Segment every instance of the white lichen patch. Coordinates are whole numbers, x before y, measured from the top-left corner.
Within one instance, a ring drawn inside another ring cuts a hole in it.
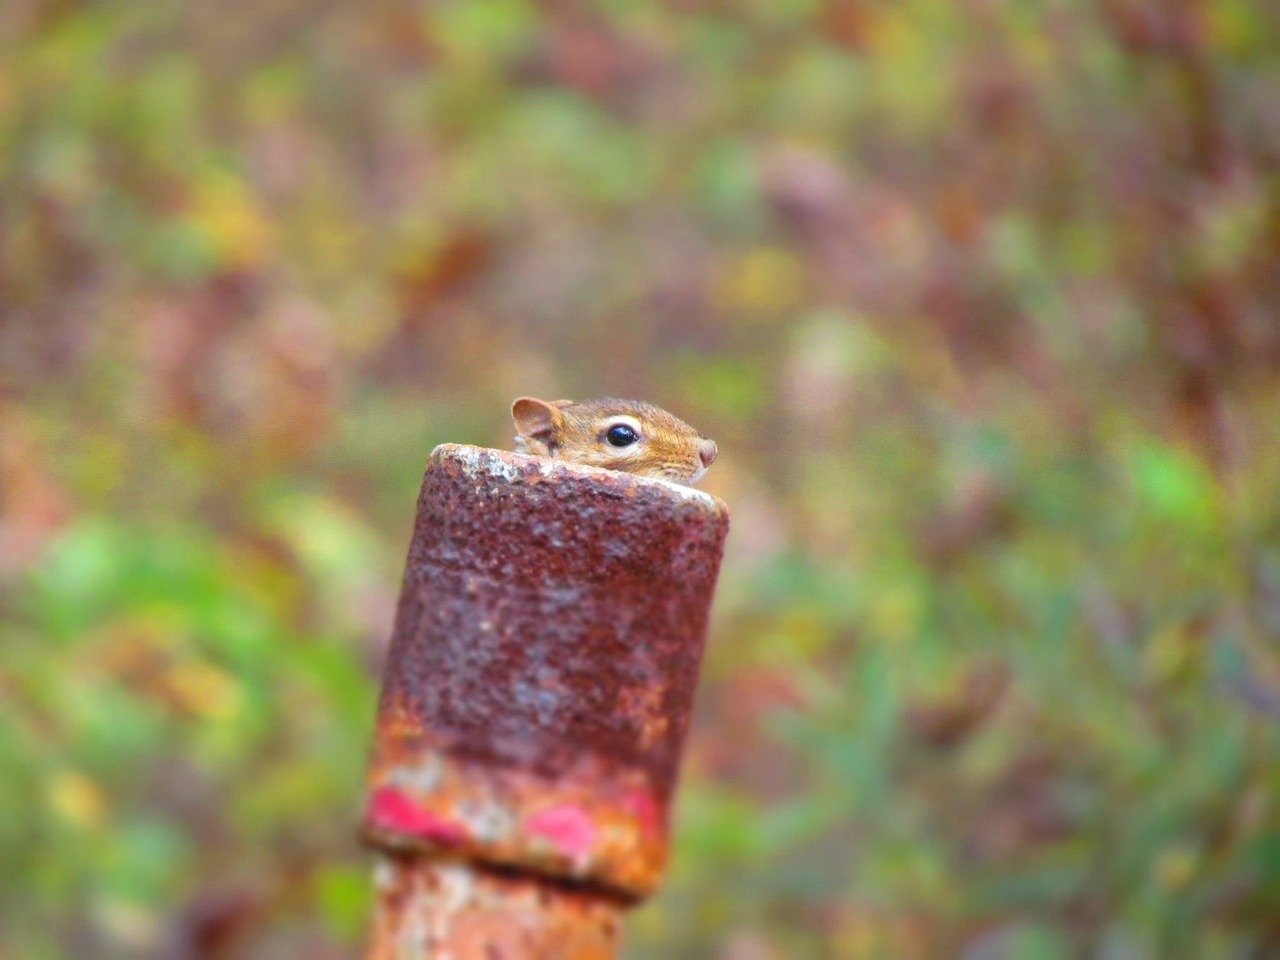
[[[517,822],[514,813],[502,805],[486,798],[474,798],[460,802],[455,812],[477,841],[489,843],[498,843],[510,840],[516,834]]]
[[[385,779],[389,785],[414,793],[425,794],[437,789],[443,777],[443,764],[438,756],[426,755],[417,766],[404,765],[394,768]]]

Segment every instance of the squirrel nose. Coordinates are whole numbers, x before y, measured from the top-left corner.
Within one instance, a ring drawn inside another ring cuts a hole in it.
[[[709,468],[716,458],[717,454],[717,447],[713,440],[703,439],[699,441],[699,456],[704,466]]]

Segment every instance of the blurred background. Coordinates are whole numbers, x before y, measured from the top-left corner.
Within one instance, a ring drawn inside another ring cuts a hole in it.
[[[357,957],[369,906],[369,859],[354,842],[379,676],[425,455],[443,440],[509,446],[512,397],[638,396],[668,407],[718,441],[721,456],[702,486],[730,502],[734,519],[676,819],[677,853],[664,893],[630,918],[628,957],[684,960],[1277,958],[1280,946],[1280,6],[1244,0],[689,0],[167,3],[4,0],[0,24],[0,959]]]

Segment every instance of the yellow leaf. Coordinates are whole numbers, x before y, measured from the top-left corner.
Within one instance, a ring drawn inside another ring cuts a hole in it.
[[[260,210],[254,196],[241,179],[228,175],[218,174],[200,178],[195,184],[190,219],[208,239],[220,264],[232,267],[246,267],[260,263],[268,252],[272,239],[272,227]]]
[[[1170,890],[1182,889],[1193,879],[1196,867],[1196,854],[1185,846],[1177,846],[1162,853],[1155,862],[1155,874],[1161,885]]]
[[[805,268],[798,258],[789,252],[778,248],[760,247],[746,252],[722,271],[717,284],[717,298],[725,307],[775,311],[784,310],[797,304],[803,295]]]
[[[48,786],[49,803],[52,810],[67,823],[82,829],[90,829],[101,825],[106,813],[106,802],[103,792],[93,780],[78,772],[64,770],[54,775]]]
[[[226,719],[236,714],[239,710],[243,699],[240,685],[233,676],[209,664],[196,662],[175,665],[170,671],[167,678],[171,689],[182,706],[194,713],[214,719]]]

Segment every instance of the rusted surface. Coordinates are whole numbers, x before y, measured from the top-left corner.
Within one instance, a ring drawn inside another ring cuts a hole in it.
[[[525,877],[504,875],[460,863],[419,858],[406,859],[381,858],[375,875],[380,906],[372,931],[367,960],[413,960],[436,956],[453,960],[613,960],[619,948],[622,904],[605,896],[549,884],[532,883]]]
[[[445,445],[434,450],[424,478],[381,698],[364,831],[369,843],[411,859],[394,861],[397,882],[382,889],[398,890],[442,865],[515,884],[561,896],[583,896],[614,911],[654,890],[666,861],[668,813],[700,664],[708,614],[728,524],[725,505],[704,493],[658,481],[477,447]],[[403,896],[380,895],[379,928],[386,927]]]

